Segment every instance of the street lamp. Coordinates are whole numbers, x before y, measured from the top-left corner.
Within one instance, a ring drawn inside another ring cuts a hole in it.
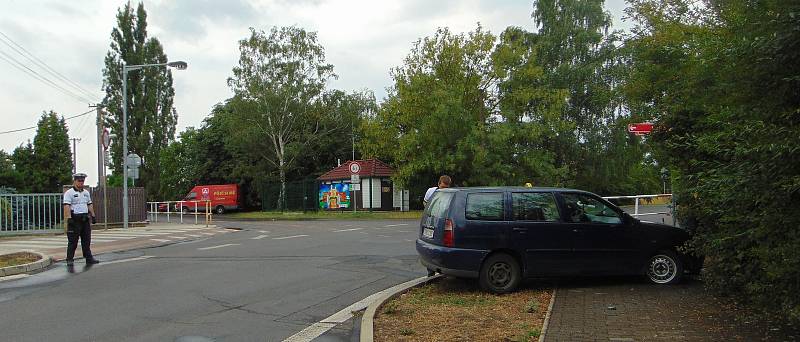
[[[123,65],[122,71],[123,75],[122,85],[123,89],[123,174],[123,227],[127,229],[128,227],[129,219],[128,215],[129,211],[128,205],[129,201],[127,180],[128,182],[128,171],[127,158],[128,154],[127,123],[127,75],[129,71],[137,70],[148,67],[157,67],[166,66],[175,68],[178,70],[185,70],[188,66],[186,62],[182,61],[174,61],[176,62],[134,65]]]

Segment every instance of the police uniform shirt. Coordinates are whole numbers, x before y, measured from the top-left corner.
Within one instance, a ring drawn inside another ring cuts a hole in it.
[[[71,211],[75,214],[88,214],[88,205],[92,204],[91,196],[88,190],[78,191],[73,187],[68,190],[64,193],[63,200],[63,204],[67,204],[71,206]]]

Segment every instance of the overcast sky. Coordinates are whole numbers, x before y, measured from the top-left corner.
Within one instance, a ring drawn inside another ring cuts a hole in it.
[[[169,59],[188,61],[188,70],[174,71],[175,107],[178,113],[178,133],[190,126],[199,127],[214,105],[232,96],[226,82],[238,60],[238,41],[248,36],[250,27],[269,32],[270,27],[295,25],[318,33],[319,42],[325,49],[327,61],[334,65],[338,80],[332,81],[329,87],[348,91],[371,89],[379,101],[386,96],[386,87],[391,86],[390,69],[400,65],[414,42],[420,38],[433,35],[438,27],[448,27],[456,34],[473,30],[478,22],[496,36],[509,25],[535,31],[531,18],[532,1],[496,0],[294,0],[259,1],[233,0],[222,1],[202,0],[143,1],[148,17],[148,35],[160,40]],[[52,110],[67,118],[91,110],[88,105],[101,100],[103,59],[109,49],[111,29],[116,25],[116,12],[127,1],[93,0],[5,0],[0,17],[0,133],[35,126],[42,112]],[[97,183],[97,149],[95,117],[95,113],[68,120],[70,138],[82,139],[77,145],[77,169],[90,175],[87,184]],[[9,153],[35,136],[35,128],[19,132],[0,134],[0,148]],[[606,0],[606,7],[614,19],[614,28],[623,29],[631,25],[622,21],[623,0]],[[55,75],[35,65],[38,59],[61,76]],[[30,68],[48,80],[37,79],[26,68]],[[30,52],[32,61],[14,50]],[[63,89],[57,89],[48,82],[54,82]]]

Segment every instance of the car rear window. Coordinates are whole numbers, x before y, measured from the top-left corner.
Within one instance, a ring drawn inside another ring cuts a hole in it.
[[[452,198],[455,194],[452,192],[448,192],[436,191],[433,195],[430,202],[426,208],[425,213],[426,216],[440,217],[444,217],[445,213],[449,206]]]
[[[523,192],[521,193],[512,193],[512,213],[514,220],[523,221],[538,221],[553,222],[558,220],[559,216],[554,196],[550,193]]]
[[[503,193],[473,193],[467,195],[466,206],[466,219],[472,220],[500,221],[504,219],[503,210]]]

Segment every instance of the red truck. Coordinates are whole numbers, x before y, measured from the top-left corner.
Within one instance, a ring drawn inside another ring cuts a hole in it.
[[[201,212],[205,211],[206,201],[209,201],[209,205],[212,211],[217,214],[222,214],[229,210],[241,209],[241,198],[238,184],[222,184],[220,185],[201,185],[193,187],[191,191],[183,198],[183,202],[176,203],[176,206],[181,206],[184,213],[194,212],[196,211]]]

